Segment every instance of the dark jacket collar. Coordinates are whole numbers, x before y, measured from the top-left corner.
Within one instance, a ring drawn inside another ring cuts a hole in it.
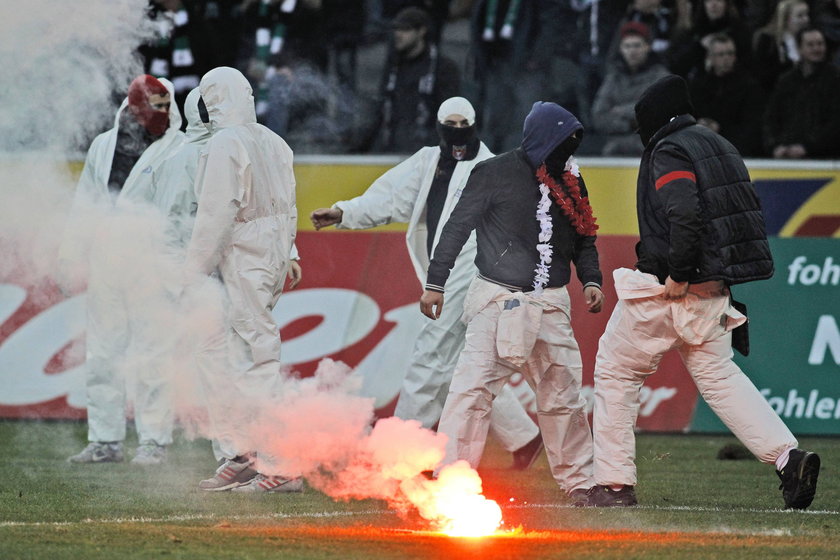
[[[651,149],[662,139],[676,131],[689,126],[696,124],[696,120],[691,114],[683,114],[674,118],[655,133],[646,147],[646,151]]]

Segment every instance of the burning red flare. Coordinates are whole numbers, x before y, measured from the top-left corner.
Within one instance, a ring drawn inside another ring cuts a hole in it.
[[[449,536],[475,537],[493,535],[502,523],[501,509],[495,501],[489,500],[482,495],[481,478],[465,461],[459,461],[451,465],[444,467],[436,480],[416,480],[403,486],[403,490],[408,498],[418,509],[421,516],[432,521],[436,529]]]

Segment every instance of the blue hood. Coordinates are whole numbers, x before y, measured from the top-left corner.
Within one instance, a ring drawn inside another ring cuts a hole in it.
[[[576,131],[584,128],[573,114],[555,103],[537,101],[533,106],[524,123],[522,146],[534,168],[539,167],[553,150]]]

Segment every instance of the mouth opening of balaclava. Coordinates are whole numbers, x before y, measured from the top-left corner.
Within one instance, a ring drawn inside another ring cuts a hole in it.
[[[456,127],[437,122],[436,129],[440,139],[440,148],[443,156],[459,161],[472,159],[477,155],[479,144],[475,124],[465,127]]]
[[[134,79],[128,88],[128,108],[135,119],[142,126],[152,135],[156,137],[162,136],[169,126],[169,111],[156,110],[150,103],[150,98],[155,95],[162,96],[169,95],[169,92],[161,82],[152,76],[148,75],[141,75]]]

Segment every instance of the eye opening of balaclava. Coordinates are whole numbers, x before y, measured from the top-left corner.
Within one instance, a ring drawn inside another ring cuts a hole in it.
[[[475,124],[465,127],[456,127],[437,122],[436,125],[436,130],[441,141],[440,145],[442,153],[449,155],[454,159],[459,160],[469,159],[468,154],[470,147],[477,141],[477,134]]]
[[[577,129],[562,142],[553,149],[545,159],[546,169],[551,176],[557,178],[564,172],[566,162],[572,156],[579,146],[582,140],[583,134],[583,127]]]
[[[155,96],[170,97],[169,91],[156,77],[145,74],[134,79],[128,89],[128,109],[137,122],[141,125],[151,134],[157,137],[163,135],[169,127],[169,111],[156,110],[151,104],[150,99]]]
[[[675,75],[668,75],[658,80],[646,89],[634,107],[638,133],[642,142],[646,147],[654,135],[674,117],[684,114],[692,114],[694,110],[687,84],[683,78]]]
[[[210,125],[210,120],[208,111],[205,103],[202,97],[199,98],[197,105],[198,110],[201,122],[206,125]]]

